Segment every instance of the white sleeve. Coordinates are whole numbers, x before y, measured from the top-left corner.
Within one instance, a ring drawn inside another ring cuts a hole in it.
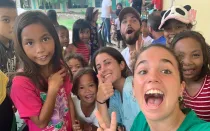
[[[112,1],[110,0],[108,0],[107,5],[108,6],[112,6]]]

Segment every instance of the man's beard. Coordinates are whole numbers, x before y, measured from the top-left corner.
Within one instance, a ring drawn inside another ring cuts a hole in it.
[[[134,36],[126,39],[126,38],[125,34],[122,34],[122,36],[123,40],[127,43],[125,44],[131,45],[135,45],[137,40],[139,39],[140,31],[140,29],[138,30],[134,33]]]

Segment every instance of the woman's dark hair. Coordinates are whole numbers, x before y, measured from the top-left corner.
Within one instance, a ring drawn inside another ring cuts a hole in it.
[[[67,27],[66,27],[62,25],[57,25],[59,26],[55,26],[56,31],[58,32],[63,29],[63,30],[67,30],[68,31]]]
[[[0,0],[0,8],[11,8],[16,9],[16,5],[14,1],[10,0]]]
[[[116,7],[117,6],[121,6],[122,9],[123,7],[121,3],[117,3]]]
[[[24,68],[24,71],[21,73],[16,74],[18,75],[22,75],[30,78],[34,83],[36,87],[42,91],[45,91],[45,93],[48,89],[48,85],[46,81],[44,79],[40,72],[40,66],[31,60],[26,54],[23,48],[21,36],[22,34],[22,32],[26,26],[28,26],[32,24],[38,24],[43,25],[52,37],[54,41],[55,45],[55,50],[51,60],[50,63],[52,66],[53,72],[56,72],[62,68],[63,65],[69,72],[69,67],[65,63],[62,55],[62,51],[57,33],[53,25],[45,14],[41,12],[37,11],[29,11],[27,12],[26,12],[17,17],[17,18],[14,25],[14,40],[15,50],[18,56],[21,60]],[[70,73],[70,78],[71,80],[72,76]]]
[[[74,94],[79,98],[78,93],[79,86],[78,88],[80,78],[84,75],[86,74],[90,74],[91,75],[93,79],[95,84],[96,84],[96,88],[98,88],[98,80],[97,76],[95,72],[92,68],[88,67],[87,67],[80,69],[75,75],[73,79],[73,83],[72,92]]]
[[[121,75],[125,78],[126,78],[131,75],[132,75],[132,74],[129,68],[126,63],[126,62],[121,53],[117,50],[111,47],[103,47],[101,48],[95,52],[94,57],[93,55],[92,61],[91,63],[93,67],[97,74],[98,72],[96,66],[95,60],[98,55],[104,53],[108,54],[109,55],[115,59],[118,63],[119,64],[123,61],[125,64],[125,68],[122,70]]]
[[[88,65],[84,58],[81,54],[75,53],[71,53],[65,57],[65,61],[67,62],[72,59],[76,59],[81,62],[83,68],[84,67],[88,66]]]
[[[80,42],[81,42],[79,35],[80,31],[85,30],[83,29],[87,29],[91,30],[91,28],[89,22],[85,21],[87,20],[82,19],[78,19],[73,25],[72,38],[73,45],[77,47],[77,43]]]
[[[202,79],[205,75],[210,73],[209,66],[210,62],[209,49],[210,48],[207,44],[204,37],[198,32],[194,31],[185,31],[183,32],[182,32],[176,35],[173,39],[171,43],[171,48],[174,50],[175,47],[177,42],[180,40],[187,38],[191,38],[195,40],[200,44],[202,52],[203,58],[203,66],[199,75],[197,79],[198,80],[200,80],[201,77]]]
[[[58,25],[57,18],[57,14],[55,10],[48,10],[47,13],[48,18],[50,19],[53,24],[57,26]]]
[[[96,14],[97,12],[98,14],[98,10],[97,10],[94,12],[93,13],[94,9],[97,9],[94,7],[89,7],[86,9],[85,20],[88,21],[90,24]]]
[[[167,47],[163,45],[159,44],[152,44],[146,47],[141,48],[141,49],[137,54],[136,52],[136,56],[134,60],[134,64],[132,66],[133,72],[133,74],[136,68],[135,65],[136,67],[136,63],[140,55],[147,50],[154,47],[162,48],[169,52],[175,59],[177,63],[178,67],[179,74],[180,78],[180,82],[184,81],[183,72],[182,71],[182,67],[179,61],[177,56],[175,55],[174,51]]]

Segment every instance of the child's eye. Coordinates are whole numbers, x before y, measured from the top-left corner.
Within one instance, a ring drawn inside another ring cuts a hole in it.
[[[171,70],[165,69],[161,71],[162,73],[167,74],[171,74],[173,72],[169,71]]]
[[[49,37],[45,37],[44,39],[43,37],[43,42],[45,42],[49,40]]]
[[[33,43],[34,42],[27,42],[26,44],[31,46]]]
[[[84,89],[84,87],[79,87],[79,89]]]
[[[9,23],[11,21],[8,19],[3,19],[4,22]]]
[[[141,72],[140,70],[138,74],[142,75],[147,74],[147,71],[145,70],[141,70]]]
[[[194,59],[195,58],[197,58],[201,55],[199,54],[193,54]]]

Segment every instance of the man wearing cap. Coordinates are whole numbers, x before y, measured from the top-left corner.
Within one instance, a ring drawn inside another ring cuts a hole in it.
[[[141,21],[139,13],[133,8],[131,7],[126,7],[121,11],[119,15],[120,25],[120,29],[122,37],[124,41],[127,45],[127,47],[123,50],[121,54],[122,54],[126,62],[130,69],[131,67],[131,63],[130,59],[132,52],[134,52],[136,49],[136,44],[140,45],[141,47],[142,39],[141,33],[140,31],[141,25]]]
[[[154,12],[148,16],[148,23],[147,23],[149,30],[150,36],[154,39],[152,43],[153,44],[157,44],[166,45],[166,40],[164,36],[163,35],[163,31],[158,29],[161,22],[161,17],[162,19],[160,12],[156,11]]]

